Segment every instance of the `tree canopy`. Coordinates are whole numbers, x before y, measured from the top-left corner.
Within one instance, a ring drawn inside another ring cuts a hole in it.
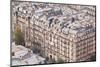
[[[24,37],[24,33],[20,31],[22,30],[19,28],[17,28],[14,33],[14,40],[17,45],[25,45]]]

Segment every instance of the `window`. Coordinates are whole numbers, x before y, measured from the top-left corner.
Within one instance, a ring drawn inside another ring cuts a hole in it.
[[[66,44],[66,41],[64,41],[64,44]]]

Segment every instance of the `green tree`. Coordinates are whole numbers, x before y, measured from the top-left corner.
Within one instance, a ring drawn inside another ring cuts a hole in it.
[[[25,45],[24,36],[23,32],[21,32],[21,29],[17,28],[14,33],[14,40],[17,45]]]
[[[64,63],[64,60],[60,58],[59,57],[57,62],[60,63]]]

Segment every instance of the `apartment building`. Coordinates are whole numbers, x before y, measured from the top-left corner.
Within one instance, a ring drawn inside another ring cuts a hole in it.
[[[62,5],[61,3],[61,7],[59,4],[55,4],[55,6],[53,6],[53,4],[34,3],[34,4],[29,2],[30,3],[26,2],[22,3],[19,3],[22,5],[14,6],[18,8],[17,9],[15,13],[13,20],[15,17],[15,22],[16,23],[12,22],[14,26],[13,27],[19,26],[24,33],[25,39],[25,46],[29,46],[39,50],[40,55],[46,58],[47,56],[51,61],[52,59],[55,61],[63,60],[63,62],[75,62],[84,61],[88,61],[90,57],[94,55],[96,51],[95,52],[96,45],[95,36],[96,38],[95,25],[95,8],[94,6],[90,6],[72,5]],[[58,9],[55,8],[57,7]],[[68,10],[67,12],[65,11]]]

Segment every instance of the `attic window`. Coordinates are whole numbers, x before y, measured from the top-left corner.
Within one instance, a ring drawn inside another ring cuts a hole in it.
[[[74,16],[73,18],[72,16],[72,22],[76,21],[75,20]]]

